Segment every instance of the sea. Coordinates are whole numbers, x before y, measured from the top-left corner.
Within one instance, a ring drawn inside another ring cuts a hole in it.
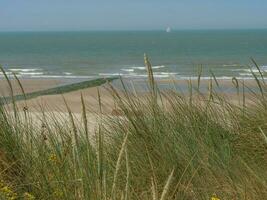
[[[0,32],[0,63],[3,67],[8,75],[14,73],[23,78],[51,78],[74,79],[89,79],[103,77],[121,76],[125,78],[140,79],[146,78],[146,69],[144,65],[144,53],[148,56],[152,64],[155,78],[164,79],[174,78],[179,79],[193,79],[197,77],[200,68],[202,68],[202,75],[203,79],[210,77],[212,72],[219,79],[231,79],[234,77],[245,79],[251,79],[253,71],[257,71],[251,60],[252,57],[257,63],[262,71],[267,73],[267,29],[260,30],[185,30],[166,32],[165,30],[159,31],[91,31],[69,32]],[[0,71],[0,78],[4,76]]]

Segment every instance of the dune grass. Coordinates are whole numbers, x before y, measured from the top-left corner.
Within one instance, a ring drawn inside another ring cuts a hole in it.
[[[267,199],[267,116],[266,93],[267,87],[262,76],[254,75],[255,81],[261,92],[250,91],[250,104],[246,99],[246,94],[241,93],[245,85],[234,78],[233,83],[237,90],[237,97],[240,103],[235,103],[213,90],[217,83],[215,76],[211,76],[209,87],[209,94],[203,94],[189,82],[189,95],[183,95],[175,91],[160,91],[157,87],[149,60],[145,55],[145,63],[148,69],[150,93],[141,96],[132,94],[127,91],[118,91],[110,83],[108,88],[113,97],[117,109],[123,114],[119,117],[102,115],[102,96],[98,92],[99,110],[98,116],[99,120],[98,126],[93,133],[89,131],[87,117],[85,100],[81,94],[82,123],[77,123],[68,107],[69,122],[65,123],[56,118],[50,119],[45,112],[38,128],[27,109],[20,113],[17,109],[15,99],[13,102],[14,112],[7,111],[3,105],[0,109],[0,199],[74,199],[113,200],[117,199],[132,200],[165,200],[169,199],[186,200],[225,200],[252,200]],[[202,83],[198,78],[198,84]]]

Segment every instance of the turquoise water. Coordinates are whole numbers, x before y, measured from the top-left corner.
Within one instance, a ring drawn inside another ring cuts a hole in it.
[[[253,57],[261,67],[263,71],[267,71],[267,30],[205,30],[201,31],[175,31],[168,33],[163,31],[105,32],[32,32],[0,33],[0,62],[8,72],[16,72],[19,76],[33,78],[47,77],[82,78],[89,78],[103,76],[117,75],[119,74],[126,77],[140,78],[145,77],[145,70],[143,62],[143,53],[148,54],[154,67],[155,76],[159,78],[166,78],[174,76],[180,79],[197,76],[197,66],[202,64],[204,72],[204,76],[208,77],[210,69],[220,78],[229,78],[233,76],[244,78],[250,78],[251,74],[249,68],[251,64],[250,57]]]

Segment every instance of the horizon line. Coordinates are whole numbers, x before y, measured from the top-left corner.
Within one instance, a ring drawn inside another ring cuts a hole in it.
[[[0,33],[17,32],[136,32],[144,32],[157,31],[164,32],[167,30],[165,29],[96,29],[88,30],[90,29],[72,30],[68,29],[64,30],[65,29],[59,30],[53,29],[55,30],[0,30]],[[191,28],[179,29],[175,29],[175,28],[171,30],[172,32],[183,31],[221,31],[226,30],[224,31],[230,30],[228,31],[241,30],[267,30],[267,27],[263,27],[259,28]]]

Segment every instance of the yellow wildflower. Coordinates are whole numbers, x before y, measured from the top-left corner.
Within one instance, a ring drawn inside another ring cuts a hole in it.
[[[34,200],[35,198],[33,195],[27,192],[25,192],[24,195],[24,199],[27,200]]]
[[[54,164],[58,162],[58,160],[56,154],[55,155],[54,153],[50,155],[48,160],[53,163],[54,163]]]
[[[216,194],[212,194],[214,195],[211,197],[211,200],[220,200],[220,198],[218,198]]]

